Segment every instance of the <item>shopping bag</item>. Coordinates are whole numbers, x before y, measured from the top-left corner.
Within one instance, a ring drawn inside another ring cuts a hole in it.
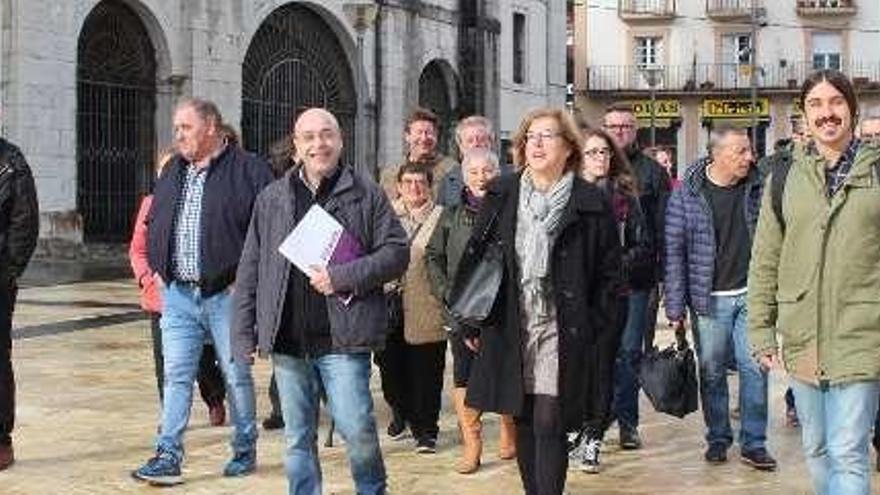
[[[639,372],[639,377],[642,387],[656,411],[681,418],[698,409],[698,393],[697,370],[694,353],[683,332],[676,332],[676,341],[660,351],[656,346],[644,356]]]

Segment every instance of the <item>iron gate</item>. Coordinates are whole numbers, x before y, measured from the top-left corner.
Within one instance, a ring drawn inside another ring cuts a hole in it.
[[[419,78],[419,105],[430,110],[436,114],[440,121],[438,149],[447,154],[453,151],[451,146],[454,141],[454,129],[456,122],[456,112],[450,99],[450,90],[440,62],[432,61],[425,66]]]
[[[337,117],[343,132],[345,145],[343,158],[348,163],[354,163],[355,149],[356,92],[345,52],[330,27],[317,13],[302,5],[288,4],[277,9],[261,24],[248,49],[242,68],[242,128],[243,144],[246,149],[268,157],[275,143],[288,139],[296,117],[303,109],[314,106],[325,107]]]
[[[88,242],[123,242],[129,239],[139,197],[148,190],[152,177],[152,165],[155,151],[156,62],[154,49],[144,26],[134,11],[119,0],[104,0],[95,7],[87,18],[79,38],[77,74],[77,208],[83,218],[84,240]]]

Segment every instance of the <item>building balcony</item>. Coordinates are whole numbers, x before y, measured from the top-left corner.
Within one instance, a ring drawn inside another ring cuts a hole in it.
[[[797,13],[801,16],[807,17],[830,16],[849,16],[857,14],[857,9],[853,0],[797,0]]]
[[[763,6],[763,0],[706,0],[706,13],[709,18],[719,21],[740,21],[749,19],[752,13],[753,3],[758,15],[762,15],[764,11]]]
[[[670,20],[674,18],[676,14],[676,0],[618,0],[618,7],[619,17],[625,21],[658,20]]]
[[[650,67],[631,65],[597,65],[588,67],[587,88],[577,88],[592,93],[616,92],[621,93],[638,93],[651,91],[650,78],[654,78],[654,90],[663,93],[710,93],[725,91],[747,90],[751,88],[751,66],[736,64],[690,64]],[[760,65],[756,67],[756,82],[758,88],[765,91],[784,92],[797,92],[806,77],[814,71],[812,61]],[[880,63],[853,61],[840,68],[853,82],[859,91],[880,90]]]

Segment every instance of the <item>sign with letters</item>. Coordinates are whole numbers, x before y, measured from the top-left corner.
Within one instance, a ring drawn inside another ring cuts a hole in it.
[[[708,99],[704,100],[702,108],[702,114],[703,118],[716,119],[727,119],[752,117],[754,115],[765,118],[769,117],[769,112],[770,104],[768,98],[758,98],[754,110],[751,99]]]
[[[654,117],[657,119],[671,119],[680,118],[680,101],[672,99],[656,99],[654,107]],[[628,102],[633,107],[633,112],[638,119],[650,119],[651,115],[651,100],[636,100]]]

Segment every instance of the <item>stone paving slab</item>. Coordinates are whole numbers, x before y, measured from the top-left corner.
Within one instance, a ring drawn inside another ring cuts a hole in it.
[[[230,428],[208,427],[206,407],[197,397],[186,441],[185,486],[162,490],[138,484],[128,474],[150,455],[158,418],[158,410],[147,320],[137,320],[98,328],[73,330],[63,328],[59,333],[15,340],[13,355],[18,382],[18,425],[15,433],[17,465],[0,476],[0,493],[5,495],[154,493],[183,494],[286,494],[282,457],[283,443],[281,433],[260,431],[258,473],[243,479],[224,479],[220,473],[227,456]],[[800,451],[799,431],[782,425],[784,382],[774,373],[771,388],[770,448],[781,464],[776,473],[760,473],[740,464],[736,447],[730,450],[730,463],[710,467],[702,461],[703,427],[699,413],[680,420],[653,412],[642,397],[642,433],[646,448],[633,452],[621,452],[616,445],[616,431],[612,430],[603,457],[603,473],[594,476],[570,470],[567,489],[570,494],[809,494],[809,481]],[[454,414],[445,395],[437,456],[415,455],[411,440],[392,441],[382,437],[392,494],[436,495],[521,494],[515,462],[497,460],[497,417],[487,417],[484,465],[476,475],[464,476],[452,472],[459,451]],[[25,301],[16,316],[16,329],[98,314],[108,315],[130,313],[127,305],[136,304],[136,293],[128,280],[23,289],[19,297]],[[337,435],[335,448],[320,448],[327,494],[353,494],[343,445]],[[259,361],[255,367],[259,413],[262,418],[269,409],[267,394],[269,363]],[[388,411],[382,400],[376,372],[372,388],[381,432],[388,423]],[[69,302],[77,311],[48,309],[40,301]],[[89,301],[107,301],[107,307],[90,307]],[[451,366],[447,366],[447,391],[450,383]],[[667,332],[659,332],[659,339],[670,339]]]

